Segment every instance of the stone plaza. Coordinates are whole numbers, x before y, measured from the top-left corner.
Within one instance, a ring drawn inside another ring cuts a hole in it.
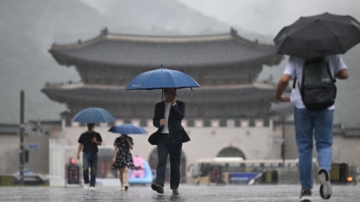
[[[179,188],[180,196],[173,196],[168,184],[165,184],[165,194],[158,194],[151,190],[150,186],[144,187],[131,187],[127,192],[120,191],[119,187],[96,187],[95,191],[84,190],[83,188],[79,187],[66,188],[60,187],[15,187],[11,187],[0,188],[0,201],[12,202],[25,201],[29,202],[48,201],[55,201],[59,202],[64,201],[68,202],[77,201],[90,201],[94,202],[109,201],[136,201],[140,202],[147,201],[170,201],[187,202],[238,201],[261,202],[281,201],[284,202],[299,201],[300,185],[266,185],[244,186],[197,186],[181,184]],[[350,185],[340,186],[333,186],[333,195],[328,202],[354,202],[359,201],[360,195],[360,190],[358,186],[354,185]],[[318,192],[320,186],[314,185],[312,202],[323,201]]]

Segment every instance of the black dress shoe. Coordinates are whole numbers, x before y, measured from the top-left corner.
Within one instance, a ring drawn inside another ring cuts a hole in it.
[[[179,195],[178,189],[172,189],[172,194],[175,195]]]
[[[127,191],[129,187],[127,184],[125,187],[125,191]]]
[[[152,184],[151,187],[153,190],[161,194],[165,193],[164,192],[163,187],[160,185],[156,184]]]

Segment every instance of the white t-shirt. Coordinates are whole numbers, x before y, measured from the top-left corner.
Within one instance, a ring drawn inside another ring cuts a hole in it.
[[[292,80],[296,77],[297,78],[295,88],[296,89],[292,89],[291,98],[290,96],[291,101],[295,104],[296,107],[300,109],[305,107],[302,100],[299,88],[299,83],[301,86],[302,76],[302,71],[303,65],[305,61],[304,59],[295,57],[290,57],[284,71],[284,74],[290,75]],[[332,76],[333,76],[343,69],[347,69],[346,65],[345,64],[339,55],[329,55],[331,56],[326,56],[325,58],[329,64]],[[335,108],[335,106],[333,105],[327,108],[331,110]]]
[[[168,120],[170,111],[172,104],[170,101],[169,103],[165,101],[165,116],[166,122],[164,127],[161,133],[165,133],[167,134],[169,133],[168,124]]]

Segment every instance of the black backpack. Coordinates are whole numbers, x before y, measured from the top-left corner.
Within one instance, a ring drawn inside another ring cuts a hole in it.
[[[337,90],[335,83],[337,81],[332,77],[329,65],[324,57],[320,57],[305,61],[302,71],[302,79],[301,86],[299,86],[301,96],[304,104],[307,109],[314,110],[322,110],[327,108],[333,105],[335,101]],[[295,78],[293,87],[295,87],[296,78]]]

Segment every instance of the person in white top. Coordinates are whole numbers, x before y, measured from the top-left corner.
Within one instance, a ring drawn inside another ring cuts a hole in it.
[[[332,159],[332,150],[333,136],[332,132],[333,122],[333,113],[336,106],[333,105],[323,110],[311,110],[306,108],[302,100],[299,88],[301,85],[302,71],[305,60],[300,58],[290,57],[283,74],[277,85],[277,90],[275,96],[276,99],[283,102],[293,102],[295,106],[294,109],[294,113],[296,140],[298,149],[299,167],[301,186],[302,186],[300,198],[304,201],[304,197],[310,197],[313,186],[312,171],[312,163],[313,135],[315,138],[316,144],[316,148],[318,155],[319,170],[318,173],[321,184],[320,189],[320,195],[325,199],[330,198],[332,192],[329,173],[331,169]],[[347,79],[349,75],[347,67],[339,55],[331,55],[329,56],[325,56],[325,60],[328,62],[332,76],[338,79]],[[290,97],[283,97],[282,95],[285,89],[288,87],[289,81],[294,79],[296,76],[297,82],[294,89],[293,89]]]

